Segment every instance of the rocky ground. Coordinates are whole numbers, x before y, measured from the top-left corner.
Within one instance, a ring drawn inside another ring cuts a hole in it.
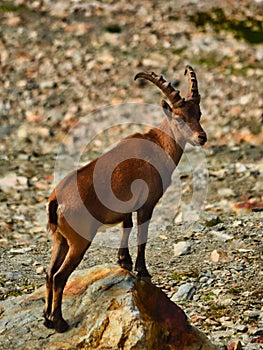
[[[91,159],[102,152],[104,148],[116,142],[125,134],[133,131],[134,125],[122,125],[124,120],[133,122],[154,123],[158,121],[157,115],[135,118],[130,107],[128,117],[117,104],[137,103],[159,104],[161,93],[151,85],[133,81],[134,75],[141,70],[153,70],[166,76],[184,93],[187,87],[183,72],[184,66],[189,63],[196,69],[202,98],[203,125],[207,132],[209,141],[202,152],[190,149],[182,161],[179,170],[181,200],[177,204],[177,213],[173,211],[173,191],[169,193],[166,207],[161,207],[160,217],[166,216],[170,204],[172,209],[171,220],[158,227],[158,232],[148,243],[147,262],[154,281],[183,307],[194,325],[208,334],[212,340],[221,345],[238,338],[246,349],[261,349],[263,329],[262,290],[263,274],[262,270],[263,156],[262,107],[263,63],[262,1],[177,1],[135,1],[128,3],[124,1],[87,1],[16,0],[0,3],[0,73],[1,88],[0,109],[1,123],[0,127],[1,143],[0,191],[1,197],[0,259],[1,263],[0,280],[1,300],[25,293],[29,293],[44,283],[44,271],[49,263],[51,240],[46,232],[45,203],[53,187],[55,165],[58,152],[63,163],[65,154],[58,147],[62,141],[64,149],[78,149],[83,129],[100,134],[87,146],[84,158]],[[205,158],[209,178],[202,178],[207,186],[207,194],[204,199],[205,185],[202,191],[204,201],[198,220],[189,228],[182,219],[190,211],[195,175],[192,160],[200,154]],[[116,260],[116,247],[93,244],[81,264],[82,268]],[[107,105],[112,106],[107,114],[93,112]],[[175,244],[184,241],[184,247]],[[135,257],[135,246],[131,250]]]

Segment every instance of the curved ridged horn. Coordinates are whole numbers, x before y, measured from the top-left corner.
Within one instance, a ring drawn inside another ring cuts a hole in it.
[[[138,73],[137,73],[134,79],[135,80],[138,78],[143,78],[152,82],[153,83],[162,90],[162,91],[170,101],[172,105],[178,107],[184,100],[180,95],[180,94],[179,90],[175,90],[169,81],[168,83],[162,75],[158,76],[153,72],[140,72]]]
[[[188,64],[185,68],[185,75],[188,74],[188,94],[187,98],[188,100],[192,100],[196,103],[199,104],[200,102],[200,97],[198,89],[198,85],[196,75],[193,68],[189,65]]]

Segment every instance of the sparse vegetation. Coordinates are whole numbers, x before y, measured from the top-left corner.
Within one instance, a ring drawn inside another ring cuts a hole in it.
[[[206,30],[207,26],[212,26],[214,30],[218,33],[222,31],[229,31],[233,33],[236,38],[240,40],[243,39],[250,43],[257,44],[263,43],[263,24],[262,20],[256,18],[251,16],[246,17],[246,19],[238,19],[241,17],[239,12],[239,18],[232,17],[230,18],[226,15],[224,9],[220,8],[214,8],[208,12],[203,12],[201,11],[189,16],[189,20],[195,23],[196,27],[201,29]]]

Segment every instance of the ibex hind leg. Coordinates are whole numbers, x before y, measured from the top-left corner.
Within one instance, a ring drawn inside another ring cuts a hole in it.
[[[46,275],[46,304],[43,312],[44,316],[44,325],[48,328],[54,328],[54,325],[50,318],[52,309],[53,291],[53,278],[55,274],[59,269],[64,261],[69,249],[66,239],[57,231],[53,235],[53,245],[50,264],[49,269]]]
[[[52,309],[51,313],[50,318],[53,323],[55,329],[59,332],[65,332],[69,327],[66,321],[63,319],[62,314],[61,305],[62,307],[62,297],[64,288],[69,277],[73,271],[74,271],[81,261],[86,251],[90,247],[91,242],[83,239],[82,242],[76,242],[79,244],[74,244],[70,245],[68,252],[64,261],[59,269],[54,276],[53,281],[53,292]]]

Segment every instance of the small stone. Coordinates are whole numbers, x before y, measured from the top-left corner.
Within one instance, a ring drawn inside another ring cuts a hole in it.
[[[252,319],[252,318],[255,319],[259,318],[260,314],[260,312],[258,311],[253,311],[248,313],[248,317]]]
[[[40,81],[39,84],[40,88],[43,89],[51,89],[54,85],[54,81],[52,80],[42,80],[44,81]]]
[[[18,174],[12,173],[7,173],[4,178],[0,178],[0,187],[4,192],[8,192],[13,189],[24,189],[28,187],[28,181],[26,177],[17,175]]]
[[[229,198],[230,197],[235,196],[235,195],[234,191],[230,188],[220,188],[222,189],[218,189],[218,195],[221,197]]]
[[[211,253],[210,257],[211,261],[217,263],[220,261],[221,262],[225,262],[229,260],[228,257],[227,253],[220,250],[215,250]]]
[[[232,225],[234,227],[238,227],[243,225],[242,221],[240,220],[235,220]]]
[[[236,163],[235,165],[235,169],[236,173],[243,173],[247,171],[247,168],[245,164],[240,163]]]
[[[5,23],[9,26],[17,26],[21,21],[20,17],[16,16],[12,17],[11,17],[7,19]]]
[[[200,233],[200,232],[204,231],[205,227],[206,226],[196,223],[195,223],[192,228],[192,232],[196,233]]]
[[[159,63],[158,61],[147,58],[144,58],[142,62],[144,66],[153,67],[158,67]]]
[[[36,123],[41,121],[43,118],[43,116],[36,112],[30,111],[26,111],[26,117],[27,121]]]
[[[12,271],[13,272],[9,272],[6,274],[6,278],[10,280],[17,280],[21,279],[22,275],[18,272]],[[6,285],[7,285],[11,283],[12,285],[12,282],[8,281],[7,280]]]
[[[213,215],[211,215],[208,217],[206,219],[205,223],[206,227],[212,227],[217,225],[221,223],[222,223],[222,222],[219,216],[215,215],[211,214]]]
[[[21,125],[17,130],[17,135],[18,139],[26,139],[28,135],[28,129],[26,125]]]
[[[59,1],[58,3],[54,3],[52,7],[51,8],[50,12],[52,16],[57,17],[58,17],[62,18],[67,16],[69,8],[68,9],[68,4],[65,2],[63,2]]]
[[[31,247],[26,247],[24,248],[20,248],[18,249],[14,248],[10,250],[10,253],[15,254],[22,254],[26,253],[33,250],[32,249]]]
[[[99,62],[106,64],[111,64],[113,63],[115,59],[114,58],[108,51],[104,51],[104,53],[103,51],[99,57]]]
[[[258,328],[260,329],[255,330],[253,334],[253,336],[262,336],[263,334],[263,328]]]
[[[37,268],[36,271],[37,274],[43,274],[44,270],[44,268],[45,267],[41,266]]]
[[[191,244],[187,241],[182,241],[175,244],[174,245],[174,255],[177,256],[185,255],[190,253],[191,251]]]
[[[208,277],[206,276],[204,276],[200,278],[199,281],[202,285],[203,284],[207,282],[208,281]]]
[[[192,300],[194,295],[196,291],[196,287],[191,283],[186,283],[182,285],[181,285],[178,290],[173,296],[171,300],[173,301],[185,299],[190,300]]]
[[[248,326],[246,325],[237,325],[236,324],[235,329],[237,332],[244,333],[248,331]]]
[[[226,234],[219,231],[212,231],[209,233],[213,234],[214,238],[220,241],[226,241],[230,240],[234,238],[232,235]]]
[[[245,105],[249,102],[250,98],[250,96],[249,95],[245,95],[241,97],[240,100],[240,104]]]
[[[230,266],[232,267],[232,268],[237,271],[242,271],[246,268],[245,264],[234,264]]]

